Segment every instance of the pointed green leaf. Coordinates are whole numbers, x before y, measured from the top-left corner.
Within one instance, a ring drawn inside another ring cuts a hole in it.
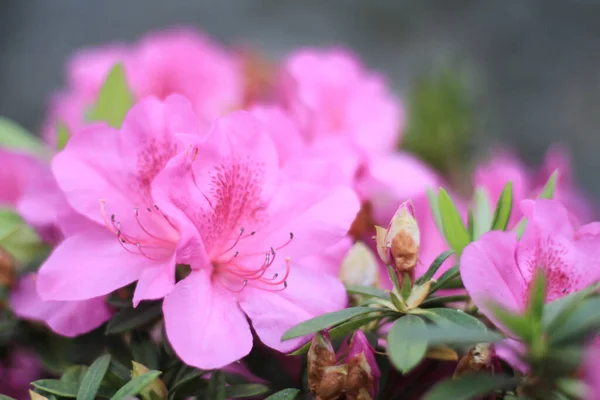
[[[408,273],[404,273],[401,290],[401,294],[403,299],[406,300],[410,296],[412,289],[412,285],[410,277]]]
[[[444,233],[443,228],[441,216],[439,206],[438,197],[434,190],[427,188],[426,191],[427,196],[430,209],[436,225],[439,231],[442,235]]]
[[[219,370],[220,371],[213,371],[209,383],[207,395],[207,399],[216,400],[226,400],[226,386],[225,376],[223,372]]]
[[[511,214],[513,205],[513,189],[512,182],[509,181],[505,186],[502,191],[500,195],[499,199],[497,203],[491,228],[493,230],[499,230],[503,231],[506,230]]]
[[[455,379],[451,379],[443,381],[432,388],[423,398],[425,400],[469,400],[490,394],[497,390],[504,390],[516,387],[520,379],[501,375],[475,374],[468,374]]]
[[[484,331],[487,330],[484,324],[476,318],[460,310],[449,308],[431,308],[422,310],[422,315],[439,325],[443,325],[449,323],[453,323],[463,327],[477,329]]]
[[[490,208],[490,201],[488,197],[487,192],[484,188],[476,188],[474,195],[473,215],[474,221],[473,240],[476,240],[491,229],[493,217]]]
[[[308,335],[337,325],[357,316],[377,311],[379,311],[372,308],[366,307],[353,307],[319,316],[299,324],[285,332],[282,337],[282,340],[287,340]]]
[[[48,253],[49,249],[36,232],[20,217],[16,211],[11,208],[5,207],[0,207],[0,246],[10,254],[16,260],[23,264],[27,265],[40,260]]]
[[[296,397],[300,392],[300,390],[291,388],[289,388],[280,391],[266,398],[265,400],[294,400]]]
[[[134,101],[133,96],[128,86],[124,68],[122,63],[117,63],[110,71],[100,91],[96,104],[90,111],[88,116],[90,121],[103,121],[116,128],[120,128],[125,116],[132,106]]]
[[[454,252],[453,250],[448,250],[439,255],[432,263],[424,275],[415,282],[418,284],[423,283],[428,281],[432,279],[435,274],[441,266]]]
[[[54,394],[61,397],[76,398],[78,388],[76,384],[72,382],[64,382],[59,380],[53,379],[43,379],[30,383],[37,389],[43,390],[48,393]]]
[[[19,125],[3,117],[0,117],[0,148],[2,148],[24,152],[38,156],[45,157],[49,155],[48,151],[37,137],[29,132]]]
[[[270,391],[269,387],[261,384],[247,383],[249,384],[241,384],[233,385],[226,387],[225,391],[227,399],[239,398],[254,397],[266,394]]]
[[[541,325],[546,297],[546,282],[545,277],[542,271],[538,269],[535,273],[532,283],[530,285],[528,296],[527,315],[532,321]]]
[[[426,325],[422,319],[413,315],[407,315],[396,320],[393,325],[388,335],[388,353],[392,362],[399,371],[405,374],[414,368],[424,357],[426,353],[428,344],[422,337],[412,335],[413,330],[425,329]]]
[[[57,126],[56,131],[57,129],[56,149],[59,151],[64,149],[71,136],[67,126],[63,123],[59,123]]]
[[[449,269],[443,274],[440,277],[434,284],[433,283],[430,290],[430,294],[432,294],[438,290],[446,283],[459,276],[460,276],[460,274],[459,265],[456,265]]]
[[[115,393],[111,399],[112,400],[120,400],[134,396],[141,392],[141,391],[159,376],[161,375],[161,371],[150,371],[142,375],[132,379]]]
[[[473,241],[474,235],[474,219],[473,212],[470,208],[468,211],[467,222],[467,232],[468,230],[470,240]]]
[[[470,243],[471,239],[469,234],[452,200],[447,192],[442,188],[439,189],[438,200],[444,235],[448,243],[455,251],[459,257],[464,248]]]
[[[346,290],[349,294],[353,294],[366,296],[371,297],[375,297],[384,299],[389,300],[389,296],[382,290],[374,287],[363,286],[357,285],[345,285]]]
[[[521,315],[507,310],[493,303],[491,306],[492,311],[497,319],[511,332],[521,338],[523,342],[530,344],[534,338],[534,333],[533,329],[534,327],[530,320],[527,316]]]
[[[0,400],[17,400],[13,398],[2,394],[0,394]]]
[[[96,394],[99,389],[105,374],[110,364],[111,359],[110,355],[105,355],[93,361],[94,362],[89,368],[81,383],[81,384],[77,393],[77,400],[93,400],[96,398]]]

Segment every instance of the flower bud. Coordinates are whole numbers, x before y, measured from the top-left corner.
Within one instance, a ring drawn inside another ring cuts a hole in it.
[[[466,374],[474,372],[480,372],[485,371],[493,373],[495,368],[494,367],[495,351],[491,344],[485,343],[480,343],[471,348],[467,354],[461,358],[454,372],[453,378],[457,378]]]
[[[326,367],[323,371],[322,378],[318,383],[315,389],[316,400],[336,400],[341,399],[345,392],[345,389],[348,376],[348,366],[345,364]]]
[[[378,253],[383,261],[387,264],[392,263],[400,275],[407,273],[412,276],[417,262],[420,243],[420,234],[412,202],[409,200],[401,204],[389,223],[387,230],[381,227],[376,226],[376,237]]]
[[[369,394],[371,398],[375,398],[379,390],[379,379],[381,374],[375,359],[374,352],[365,335],[360,329],[354,335],[351,341],[348,356],[348,378],[346,384],[347,400],[357,400],[361,391],[365,391]]]
[[[378,267],[377,261],[372,251],[364,243],[359,241],[351,248],[343,259],[339,275],[340,280],[345,284],[350,285],[373,286],[377,286],[379,282]]]
[[[143,400],[153,400],[157,398],[162,399],[166,399],[168,394],[167,388],[163,382],[158,378],[156,378],[140,392],[140,395]],[[150,371],[149,369],[143,365],[134,361],[132,361],[133,366],[132,371],[132,378],[138,377]]]
[[[321,332],[317,332],[313,338],[311,344],[307,357],[307,363],[308,385],[310,391],[315,392],[317,387],[322,380],[324,371],[328,367],[334,366],[336,362],[336,357],[329,335],[326,331]]]

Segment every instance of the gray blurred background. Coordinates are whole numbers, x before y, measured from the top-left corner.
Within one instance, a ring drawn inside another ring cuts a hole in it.
[[[509,0],[319,1],[233,0],[221,1],[107,0],[97,1],[65,0],[0,0],[0,114],[15,120],[33,131],[38,129],[49,93],[64,84],[63,65],[68,55],[79,47],[114,40],[134,40],[146,31],[181,23],[195,25],[226,44],[245,43],[256,47],[273,57],[282,56],[295,47],[309,45],[344,45],[353,49],[364,58],[368,65],[387,74],[395,88],[402,96],[407,94],[415,77],[449,60],[466,66],[477,94],[476,121],[477,142],[484,147],[500,141],[515,146],[530,163],[539,163],[549,143],[558,142],[566,143],[573,153],[578,178],[596,197],[600,198],[600,180],[597,172],[600,167],[600,65],[600,2],[579,0]]]

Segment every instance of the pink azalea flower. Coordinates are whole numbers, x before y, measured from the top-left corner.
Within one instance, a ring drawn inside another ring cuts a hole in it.
[[[355,56],[348,51],[340,49],[328,50],[304,49],[293,53],[285,62],[279,91],[283,102],[290,113],[299,123],[308,141],[313,142],[328,136],[343,137],[358,151],[368,153],[385,153],[393,149],[399,141],[403,122],[403,118],[398,101],[388,90],[386,83],[380,75],[366,71]]]
[[[101,297],[79,301],[43,301],[36,292],[35,274],[28,274],[20,279],[16,287],[11,291],[10,300],[10,305],[14,313],[21,318],[41,322],[45,324],[53,331],[63,336],[74,337],[88,332],[97,328],[111,318],[112,312],[105,301],[105,297]]]
[[[15,348],[7,355],[6,359],[0,362],[0,393],[21,400],[29,399],[28,391],[31,382],[41,377],[41,364],[35,354],[27,350]]]
[[[345,236],[359,208],[357,197],[333,166],[324,162],[291,161],[281,169],[274,144],[258,119],[245,112],[237,112],[217,120],[207,140],[188,137],[194,149],[175,157],[154,183],[154,193],[163,210],[170,215],[182,214],[189,218],[191,230],[201,239],[199,248],[191,262],[191,274],[176,284],[164,301],[165,326],[168,338],[180,358],[190,365],[205,369],[219,368],[250,353],[253,339],[247,316],[263,344],[280,351],[288,351],[295,348],[307,339],[300,339],[282,342],[281,335],[289,328],[312,317],[341,308],[347,301],[343,285],[333,276],[326,273],[321,265],[307,261],[339,244]]]
[[[487,191],[492,207],[496,204],[502,190],[507,182],[511,181],[513,185],[513,204],[517,204],[522,200],[529,198],[535,198],[541,191],[552,173],[557,169],[559,170],[559,177],[553,198],[560,201],[582,221],[591,221],[595,214],[592,204],[588,197],[575,185],[568,155],[564,149],[557,147],[549,149],[543,164],[538,171],[533,171],[529,168],[514,154],[505,150],[497,151],[490,161],[477,167],[474,176],[474,187],[484,187]],[[513,227],[524,215],[514,206],[509,222],[509,227]]]
[[[18,202],[31,184],[31,182],[44,168],[43,163],[31,155],[0,148],[0,161],[3,167],[0,170],[0,206],[16,207]]]
[[[493,322],[502,327],[495,317],[490,307],[490,300],[510,310],[521,312],[525,309],[528,290],[536,268],[541,268],[545,274],[547,282],[547,302],[582,289],[600,279],[600,223],[593,223],[581,226],[576,226],[565,207],[555,200],[526,200],[521,202],[521,210],[528,219],[528,226],[519,242],[514,232],[493,231],[485,234],[478,240],[465,248],[460,260],[462,280],[475,305]]]
[[[55,176],[71,207],[87,219],[88,223],[73,231],[61,242],[41,268],[37,279],[37,288],[42,300],[67,301],[91,299],[104,295],[137,280],[138,284],[134,296],[134,305],[142,300],[161,298],[174,286],[176,253],[180,251],[177,260],[185,263],[190,254],[182,255],[186,242],[176,222],[169,217],[156,205],[151,192],[151,183],[171,157],[183,149],[175,136],[178,132],[197,133],[199,124],[190,102],[180,96],[172,96],[162,102],[155,98],[148,98],[138,103],[127,115],[120,131],[103,124],[95,124],[70,139],[65,149],[53,159],[53,169]]]
[[[198,118],[209,123],[215,118],[241,105],[243,100],[243,80],[242,67],[239,59],[218,46],[207,37],[187,28],[177,28],[164,30],[146,35],[139,42],[129,45],[117,44],[95,48],[85,49],[75,54],[67,66],[67,88],[55,95],[52,99],[48,116],[43,128],[44,136],[49,143],[54,145],[56,140],[56,127],[58,123],[65,123],[73,135],[87,125],[85,117],[88,110],[94,103],[110,69],[118,62],[124,63],[129,86],[136,100],[152,95],[162,100],[172,94],[180,94],[186,96],[192,103]]]

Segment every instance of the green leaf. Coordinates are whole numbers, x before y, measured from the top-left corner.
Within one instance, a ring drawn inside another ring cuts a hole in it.
[[[420,306],[420,308],[432,308],[445,305],[446,303],[464,302],[468,301],[471,298],[467,295],[452,295],[448,296],[431,296],[426,299]]]
[[[556,187],[558,177],[559,173],[559,171],[557,168],[551,175],[545,185],[542,191],[538,196],[538,198],[543,199],[552,199],[554,195]]]
[[[477,240],[480,236],[489,231],[492,225],[493,216],[492,216],[490,208],[490,201],[485,188],[477,188],[474,193],[473,206],[473,216],[474,220],[473,235],[473,240]]]
[[[77,384],[73,382],[64,382],[59,380],[53,379],[43,379],[30,383],[36,388],[61,397],[76,398],[77,394],[78,388]]]
[[[17,400],[13,398],[2,394],[0,394],[0,400]]]
[[[434,325],[428,324],[424,326],[413,326],[409,327],[407,335],[411,337],[417,337],[429,343],[429,345],[444,344],[469,345],[480,343],[492,343],[502,340],[504,337],[498,334],[477,327],[469,326],[462,326],[452,323],[445,323],[441,325]]]
[[[392,265],[387,265],[387,267],[388,275],[393,285],[393,290],[400,290],[400,286],[397,273],[395,269]]]
[[[137,395],[139,393],[155,379],[162,374],[160,371],[150,371],[142,375],[132,379],[115,393],[111,400],[120,400],[129,397]]]
[[[388,353],[393,364],[399,371],[405,374],[414,368],[424,357],[426,353],[428,344],[426,340],[419,336],[415,336],[411,334],[413,330],[425,329],[426,325],[422,319],[413,315],[407,315],[396,320],[393,325],[388,335]]]
[[[287,388],[289,389],[284,389],[266,398],[265,400],[294,400],[296,397],[300,392],[300,390],[292,388]]]
[[[24,152],[38,156],[45,157],[49,155],[48,151],[37,137],[26,130],[17,124],[3,117],[0,117],[0,148],[2,148]]]
[[[467,328],[479,329],[483,331],[487,330],[484,324],[476,318],[460,310],[449,308],[430,308],[422,310],[422,315],[439,325],[443,325],[449,322]]]
[[[561,327],[571,315],[574,311],[585,299],[591,295],[598,289],[598,285],[595,284],[578,291],[554,300],[546,304],[544,308],[543,325],[547,334],[550,335],[557,329]]]
[[[593,297],[585,300],[581,303],[571,312],[569,316],[563,324],[555,329],[549,339],[550,344],[557,346],[564,344],[570,344],[582,340],[594,330],[600,328],[600,313],[597,312],[600,308],[600,297]]]
[[[492,393],[497,390],[504,390],[517,387],[519,379],[501,375],[475,374],[468,374],[455,379],[446,380],[434,386],[423,398],[425,400],[469,400]]]
[[[538,269],[535,274],[528,294],[528,301],[526,313],[529,319],[537,325],[541,326],[546,296],[546,284],[545,277],[542,271]],[[538,334],[542,332],[537,332]]]
[[[449,245],[454,249],[459,257],[463,249],[470,243],[471,239],[469,234],[452,200],[447,192],[442,188],[439,189],[438,199],[444,235]]]
[[[443,234],[443,228],[441,216],[439,206],[438,197],[435,191],[431,188],[427,188],[426,191],[427,196],[430,209],[436,225],[440,233]]]
[[[66,369],[62,375],[60,379],[62,382],[73,383],[77,385],[80,385],[82,381],[88,370],[88,367],[84,365],[75,365]]]
[[[443,274],[440,277],[435,283],[431,285],[430,294],[432,294],[441,288],[442,288],[445,283],[450,281],[460,275],[459,265],[456,265],[449,269]]]
[[[362,295],[370,297],[375,297],[384,299],[389,300],[389,296],[382,290],[374,287],[363,286],[357,285],[345,285],[346,290],[349,294]]]
[[[118,312],[109,322],[106,328],[106,335],[119,334],[151,323],[159,319],[162,314],[162,306],[161,302],[142,302],[135,308],[132,307],[126,308]]]
[[[435,274],[441,266],[454,252],[453,250],[448,250],[439,255],[432,263],[429,267],[425,274],[420,277],[415,283],[419,284],[426,282],[432,279]]]
[[[0,246],[19,262],[26,265],[39,260],[49,252],[48,246],[44,243],[36,232],[20,217],[16,211],[11,208],[5,207],[0,207]]]
[[[225,376],[223,372],[219,370],[220,371],[213,371],[209,381],[209,383],[207,395],[207,399],[214,400],[226,400],[226,387]]]
[[[133,360],[142,364],[149,369],[158,369],[159,367],[158,352],[148,333],[146,332],[133,332],[131,340],[131,347],[133,355]]]
[[[373,321],[383,318],[383,316],[379,314],[375,315],[371,314],[372,315],[361,316],[351,319],[340,324],[329,330],[329,334],[332,341],[342,339],[347,336],[351,333]],[[306,354],[310,348],[311,342],[308,342],[301,347],[297,350],[288,354],[294,356]]]
[[[534,327],[530,320],[527,316],[515,313],[507,310],[495,304],[491,304],[490,307],[498,320],[510,331],[522,339],[526,343],[531,344],[534,337]]]
[[[96,394],[109,367],[111,359],[110,355],[105,355],[94,361],[94,363],[89,368],[81,383],[81,384],[77,393],[77,400],[95,400]]]
[[[267,393],[270,391],[269,387],[261,384],[254,384],[251,383],[247,384],[243,384],[233,385],[226,387],[225,391],[227,399],[234,398],[242,398],[259,396]]]
[[[59,152],[60,151],[64,149],[71,136],[71,135],[66,124],[61,122],[57,126],[56,130],[57,130],[56,148]]]
[[[134,101],[133,96],[128,86],[126,79],[125,71],[122,63],[117,63],[110,71],[100,91],[96,104],[90,111],[88,116],[90,121],[103,121],[116,128],[120,128],[125,116],[132,106]]]
[[[357,316],[377,311],[376,309],[365,307],[353,307],[322,315],[299,324],[285,332],[282,337],[282,340],[287,340],[308,335],[331,327],[339,324]]]
[[[513,203],[513,187],[512,182],[509,181],[505,186],[502,191],[500,195],[499,199],[497,203],[491,228],[493,230],[499,230],[503,231],[506,230],[511,214]]]
[[[404,273],[402,284],[401,291],[402,298],[406,301],[410,295],[412,290],[412,283],[410,277],[408,273]]]
[[[474,235],[474,220],[473,213],[471,209],[468,209],[467,224],[467,230],[469,234],[470,241],[473,241]]]

